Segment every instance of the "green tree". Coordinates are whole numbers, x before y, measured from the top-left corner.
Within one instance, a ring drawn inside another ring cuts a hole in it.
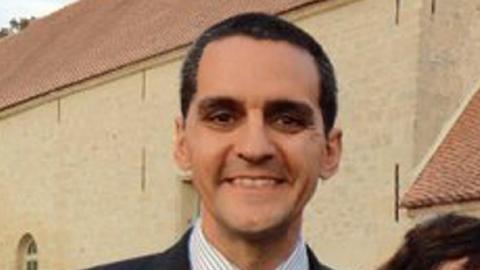
[[[4,37],[9,35],[18,33],[28,27],[31,21],[35,20],[35,17],[31,16],[33,17],[27,18],[21,17],[17,19],[18,18],[12,18],[9,23],[9,27],[2,27],[0,30],[0,38]]]

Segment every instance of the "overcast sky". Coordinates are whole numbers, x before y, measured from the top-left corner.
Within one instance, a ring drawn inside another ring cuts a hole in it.
[[[77,0],[0,0],[0,27],[8,27],[10,19],[14,18],[23,17],[28,17],[34,16],[38,18],[49,14],[54,11],[55,11],[72,2],[74,2]]]

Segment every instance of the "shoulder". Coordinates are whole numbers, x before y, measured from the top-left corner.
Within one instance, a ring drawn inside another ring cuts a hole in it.
[[[161,253],[148,255],[116,262],[85,269],[86,270],[143,270],[166,269],[182,269],[189,270],[188,241],[191,231],[189,230],[184,235],[176,244],[167,250]]]
[[[314,253],[308,245],[307,246],[307,253],[309,261],[309,265],[311,270],[333,270],[333,269],[326,266],[319,262]]]
[[[149,268],[145,268],[154,260],[159,258],[157,257],[162,257],[162,254],[151,254],[153,255],[144,256],[130,259],[112,263],[107,264],[98,266],[91,268],[85,269],[88,270],[134,270],[147,269]]]

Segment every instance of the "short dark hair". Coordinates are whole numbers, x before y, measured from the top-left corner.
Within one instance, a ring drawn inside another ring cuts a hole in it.
[[[193,44],[183,64],[181,75],[181,86],[180,90],[181,98],[181,111],[184,118],[187,117],[190,104],[197,89],[197,76],[200,59],[206,46],[211,42],[227,37],[237,35],[243,35],[261,40],[286,41],[293,45],[304,49],[312,55],[315,61],[318,70],[320,81],[319,92],[319,106],[321,110],[326,132],[330,131],[334,124],[337,112],[337,85],[335,77],[334,69],[328,57],[320,45],[306,32],[292,24],[275,16],[262,13],[245,13],[228,18],[212,26],[205,31],[200,36]]]
[[[451,213],[446,215],[441,216],[416,226],[407,233],[403,244],[396,254],[379,270],[427,270],[436,269],[443,263],[447,261],[464,258],[468,259],[464,267],[465,270],[476,270],[480,268],[480,219]]]

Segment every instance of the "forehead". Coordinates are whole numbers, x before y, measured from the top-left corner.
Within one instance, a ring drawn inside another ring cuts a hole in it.
[[[196,96],[236,96],[241,99],[292,99],[300,101],[308,101],[318,105],[320,80],[316,65],[312,56],[304,49],[284,41],[260,40],[245,36],[231,36],[214,41],[207,45],[200,60],[197,77],[197,91]]]
[[[439,265],[436,270],[465,270],[464,266],[468,260],[468,257],[462,257],[464,258],[455,259],[447,261],[444,262]]]

